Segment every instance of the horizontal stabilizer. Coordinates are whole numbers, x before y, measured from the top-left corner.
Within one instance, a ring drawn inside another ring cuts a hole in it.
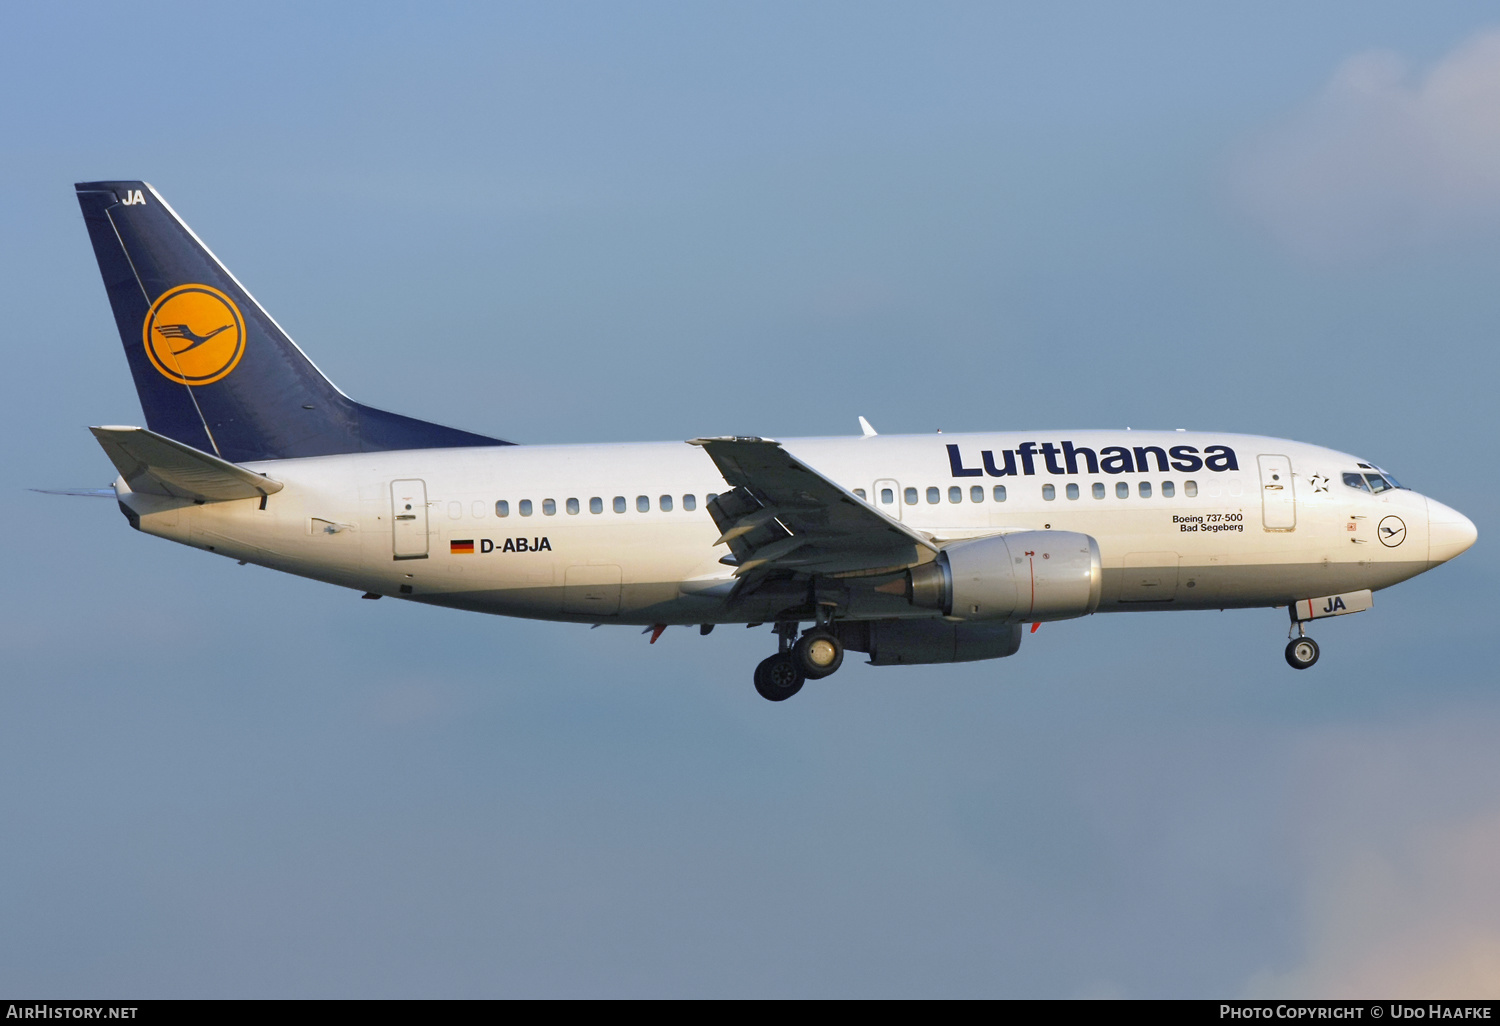
[[[223,501],[269,495],[282,490],[283,484],[144,428],[136,427],[91,427],[92,432],[124,479],[133,491],[206,502]]]

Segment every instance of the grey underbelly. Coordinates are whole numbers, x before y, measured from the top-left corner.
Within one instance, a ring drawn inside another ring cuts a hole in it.
[[[1242,608],[1281,605],[1302,598],[1319,597],[1364,589],[1379,590],[1410,578],[1429,568],[1426,562],[1337,563],[1321,562],[1301,564],[1203,566],[1154,566],[1105,569],[1100,611],[1127,611],[1157,608],[1198,609]]]

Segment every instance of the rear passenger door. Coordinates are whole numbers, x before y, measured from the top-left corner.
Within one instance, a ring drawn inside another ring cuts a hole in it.
[[[394,559],[423,559],[428,557],[428,518],[425,482],[421,480],[394,480],[391,485]]]

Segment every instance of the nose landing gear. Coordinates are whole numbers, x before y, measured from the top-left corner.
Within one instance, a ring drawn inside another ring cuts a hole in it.
[[[1295,612],[1293,612],[1293,627],[1288,633],[1295,629],[1297,636],[1290,639],[1285,649],[1285,659],[1292,668],[1301,670],[1309,668],[1317,662],[1320,653],[1318,644],[1312,639],[1305,636],[1304,621],[1295,619]]]
[[[780,640],[780,650],[760,663],[755,670],[754,679],[757,692],[769,701],[782,701],[797,693],[807,679],[820,679],[828,676],[840,669],[844,656],[844,645],[825,623],[819,623],[798,638],[799,623],[786,621],[775,624],[775,630]]]
[[[1285,649],[1285,657],[1288,664],[1295,669],[1307,669],[1316,663],[1319,657],[1319,647],[1313,639],[1305,637],[1301,637],[1290,640]]]

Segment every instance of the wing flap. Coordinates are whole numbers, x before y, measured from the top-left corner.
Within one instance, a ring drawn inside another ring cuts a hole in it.
[[[224,501],[270,495],[281,490],[284,484],[141,427],[91,427],[91,431],[121,475],[133,491],[204,502]]]

